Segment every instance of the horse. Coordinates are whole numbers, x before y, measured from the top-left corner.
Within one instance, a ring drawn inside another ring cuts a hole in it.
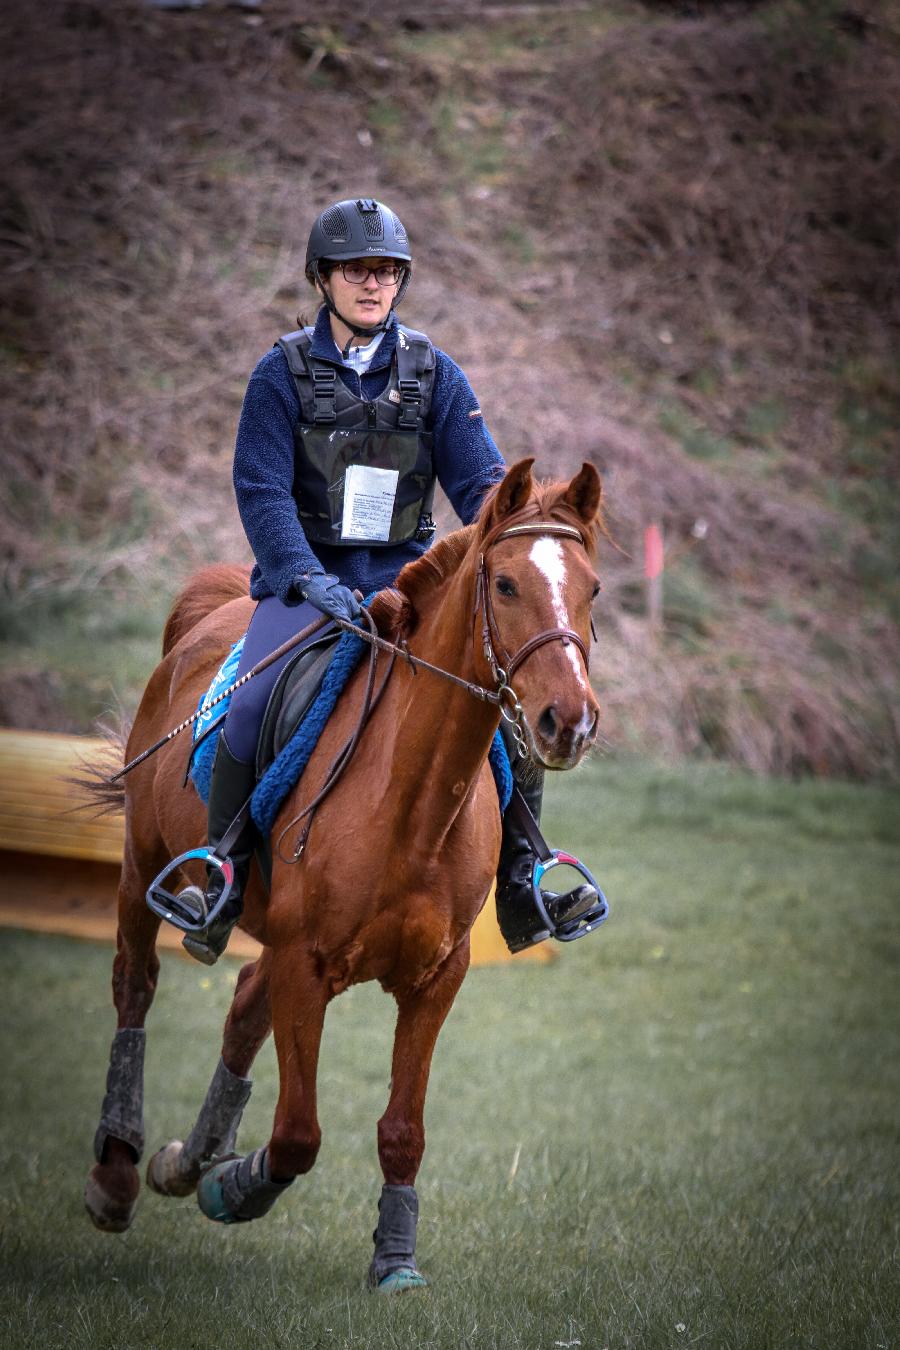
[[[255,863],[240,925],[263,945],[260,957],[242,967],[224,1029],[221,1059],[188,1140],[171,1140],[150,1159],[146,1181],[159,1195],[184,1196],[196,1190],[201,1210],[214,1221],[235,1222],[261,1217],[295,1179],[312,1169],[322,1141],[316,1108],[317,1061],[327,1005],[352,984],[376,979],[398,1004],[389,1099],[376,1131],[383,1183],[369,1284],[383,1291],[425,1284],[415,1262],[416,1180],[425,1148],[423,1110],[434,1044],[468,968],[470,930],[486,899],[496,870],[501,837],[498,795],[486,758],[501,717],[497,703],[475,699],[466,684],[492,687],[513,666],[522,741],[536,764],[567,771],[582,759],[595,738],[600,710],[587,673],[597,541],[602,528],[600,477],[589,462],[568,482],[540,483],[527,458],[512,467],[487,496],[476,521],[446,536],[401,571],[394,588],[377,593],[369,609],[380,634],[460,678],[452,685],[398,659],[337,787],[320,805],[298,862],[274,848],[270,887],[264,885]],[[118,929],[112,983],[117,1025],[85,1202],[96,1228],[121,1233],[132,1223],[140,1187],[138,1164],[143,1150],[143,1029],[158,983],[156,940],[160,919],[145,904],[147,885],[168,860],[205,836],[205,812],[194,789],[184,787],[184,758],[167,749],[131,772],[125,784],[126,837],[118,900]],[[190,715],[233,642],[247,629],[252,609],[245,569],[220,563],[196,574],[176,600],[165,628],[162,659],[149,680],[125,748],[130,757]],[[343,693],[300,780],[280,809],[272,839],[289,827],[301,803],[319,790],[353,723],[366,675],[359,667]],[[250,1066],[273,1030],[280,1087],[269,1144],[243,1158],[234,1153],[237,1125],[250,1091]]]

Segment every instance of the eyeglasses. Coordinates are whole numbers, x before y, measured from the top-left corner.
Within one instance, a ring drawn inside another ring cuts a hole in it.
[[[362,284],[367,281],[370,276],[374,276],[378,286],[386,287],[396,284],[400,279],[404,269],[394,264],[383,264],[371,269],[363,263],[354,261],[339,264],[340,270],[346,282],[353,284]]]

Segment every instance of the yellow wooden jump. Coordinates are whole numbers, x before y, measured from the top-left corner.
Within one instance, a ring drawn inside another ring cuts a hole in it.
[[[0,849],[12,852],[77,859],[81,861],[121,864],[125,832],[124,817],[120,814],[95,817],[82,808],[87,800],[84,792],[68,780],[83,775],[87,765],[103,755],[106,743],[100,738],[18,730],[0,729]],[[477,964],[503,962],[511,959],[496,921],[492,894],[472,929],[472,963]],[[549,943],[545,943],[515,958],[550,960]]]
[[[104,750],[104,741],[98,738],[16,730],[0,730],[0,849],[102,862],[121,863],[124,840],[124,817],[120,815],[91,818],[90,811],[78,810],[86,801],[85,793],[66,780],[85,772],[85,765]]]

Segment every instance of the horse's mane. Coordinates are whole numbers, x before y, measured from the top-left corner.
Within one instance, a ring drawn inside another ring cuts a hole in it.
[[[404,566],[393,587],[379,593],[372,602],[370,610],[381,634],[395,642],[413,633],[419,615],[435,591],[458,570],[477,543],[478,551],[488,548],[498,534],[512,525],[545,520],[571,525],[580,531],[589,555],[594,560],[600,535],[608,534],[601,514],[588,524],[565,499],[568,482],[545,482],[534,480],[530,496],[522,507],[497,519],[494,508],[502,483],[498,483],[487,493],[475,522],[444,537],[425,553]]]
[[[408,637],[414,630],[422,604],[427,604],[427,598],[458,570],[469,550],[477,525],[473,524],[455,531],[437,542],[426,553],[406,564],[401,571],[394,586],[378,593],[369,607],[381,635],[395,642]]]

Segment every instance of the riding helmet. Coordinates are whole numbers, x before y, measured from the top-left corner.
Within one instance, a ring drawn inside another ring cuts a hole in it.
[[[320,214],[314,222],[308,241],[305,271],[308,280],[315,285],[319,261],[345,261],[368,256],[380,256],[412,264],[412,253],[406,230],[397,216],[385,205],[373,199],[360,198],[339,201]]]

